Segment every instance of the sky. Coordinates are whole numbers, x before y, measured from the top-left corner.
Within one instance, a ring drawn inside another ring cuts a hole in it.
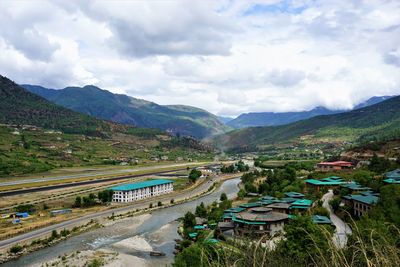
[[[61,0],[45,1],[15,1],[1,0],[0,5],[0,73],[20,84],[34,84],[56,89],[91,84],[116,93],[121,93],[163,104],[181,104],[197,106],[218,115],[234,117],[242,113],[269,111],[277,112],[309,110],[317,106],[324,106],[331,109],[348,109],[372,96],[400,94],[400,1],[379,1],[339,0],[307,1],[297,0],[276,1],[272,0],[258,1],[233,0],[213,1],[65,1]]]

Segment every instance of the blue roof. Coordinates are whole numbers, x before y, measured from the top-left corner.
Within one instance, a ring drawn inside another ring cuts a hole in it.
[[[329,176],[331,177],[327,177],[320,180],[312,179],[306,179],[305,182],[310,184],[317,185],[321,185],[332,186],[344,184],[346,183],[341,177],[335,176]]]
[[[129,191],[144,188],[159,185],[171,183],[175,182],[171,180],[161,179],[155,179],[157,180],[152,180],[141,182],[129,184],[122,185],[110,188],[111,190],[116,191]]]
[[[365,204],[372,205],[377,203],[379,199],[379,194],[373,192],[367,191],[369,192],[364,192],[360,194],[354,195],[350,195],[343,197],[346,199],[350,200],[354,200]]]

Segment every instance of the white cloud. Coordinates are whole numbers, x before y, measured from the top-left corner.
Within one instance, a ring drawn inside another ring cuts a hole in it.
[[[117,93],[123,93],[164,104],[186,104],[201,107],[218,114],[233,116],[243,112],[260,111],[296,111],[321,106],[338,109],[349,108],[371,96],[400,94],[400,1],[253,1],[177,1],[173,2],[133,1],[0,1],[0,73],[20,83],[30,83],[57,88],[75,85],[93,84]]]

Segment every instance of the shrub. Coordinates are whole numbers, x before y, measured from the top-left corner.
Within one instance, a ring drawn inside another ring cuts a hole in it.
[[[17,244],[18,245],[15,245],[10,248],[10,252],[14,254],[21,252],[23,249],[23,247]]]

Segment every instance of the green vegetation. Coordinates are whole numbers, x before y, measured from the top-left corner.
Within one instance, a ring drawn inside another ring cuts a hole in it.
[[[17,244],[17,245],[12,246],[10,249],[10,253],[15,254],[16,254],[22,251],[23,249],[23,247]]]
[[[196,182],[197,179],[201,177],[202,173],[201,171],[196,169],[192,169],[188,176],[189,181],[193,183]]]
[[[60,90],[52,90],[37,86],[23,85],[26,89],[36,94],[41,96],[54,103],[72,110],[107,120],[111,120],[118,123],[133,125],[138,127],[155,128],[163,130],[172,130],[174,134],[182,136],[193,136],[197,138],[201,138],[212,135],[224,133],[231,128],[220,122],[216,116],[202,109],[186,106],[162,106],[155,103],[119,94],[114,94],[108,91],[92,86],[86,86],[82,88],[76,87],[70,87]]]
[[[272,127],[255,127],[232,131],[224,135],[219,136],[214,139],[215,145],[223,147],[236,152],[261,150],[261,147],[265,144],[305,143],[310,142],[319,143],[326,142],[330,143],[339,142],[352,142],[356,141],[361,142],[381,140],[389,140],[400,137],[400,95],[368,107],[343,113],[323,116],[318,116],[305,120],[285,125]]]
[[[241,160],[237,162],[237,163],[226,166],[222,166],[221,168],[221,172],[224,173],[244,172],[249,170],[249,166],[246,164]]]

